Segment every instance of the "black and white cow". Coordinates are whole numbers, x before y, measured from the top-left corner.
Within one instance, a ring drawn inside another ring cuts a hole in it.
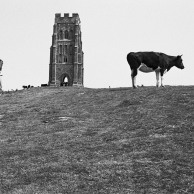
[[[129,64],[131,69],[131,73],[132,83],[133,88],[137,88],[136,83],[136,78],[138,71],[139,70],[146,73],[155,71],[156,75],[156,86],[159,87],[159,78],[161,75],[161,85],[163,88],[163,75],[168,71],[174,66],[178,67],[176,68],[184,69],[181,56],[170,56],[163,53],[155,52],[130,52],[127,56],[127,60]]]

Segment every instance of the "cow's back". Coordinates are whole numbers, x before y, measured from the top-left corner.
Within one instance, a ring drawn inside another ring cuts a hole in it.
[[[130,61],[132,64],[134,60],[136,60],[138,64],[139,67],[141,64],[142,63],[147,65],[145,66],[155,69],[158,67],[159,63],[159,53],[155,52],[130,52],[127,56],[127,60],[131,67]],[[136,66],[137,68],[137,65]]]

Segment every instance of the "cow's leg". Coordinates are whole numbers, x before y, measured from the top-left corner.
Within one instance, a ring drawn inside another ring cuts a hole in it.
[[[164,81],[163,76],[161,76],[161,86],[164,87],[165,87],[163,84],[163,79]]]
[[[166,72],[166,70],[162,70],[164,69],[160,70],[161,80],[161,86],[164,87],[165,87],[163,84],[163,79],[164,81],[163,76]]]
[[[138,70],[139,65],[140,67],[141,61],[137,58],[139,57],[134,56],[133,54],[129,53],[127,56],[127,60],[129,65],[130,65],[131,70],[132,86],[133,88],[137,88],[136,83],[136,78]]]
[[[133,88],[137,88],[136,83],[137,69],[132,69],[131,71],[132,85]]]
[[[156,86],[159,87],[159,82],[160,72],[158,71],[154,72],[156,73]]]

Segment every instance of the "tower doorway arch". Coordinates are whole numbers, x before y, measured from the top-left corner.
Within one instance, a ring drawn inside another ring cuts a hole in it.
[[[61,76],[61,81],[60,86],[71,86],[71,81],[70,76],[66,73]]]

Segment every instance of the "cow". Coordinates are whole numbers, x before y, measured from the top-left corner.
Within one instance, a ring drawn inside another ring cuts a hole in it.
[[[174,66],[178,67],[176,68],[184,69],[184,66],[182,60],[182,55],[174,56],[170,56],[166,54],[158,52],[130,52],[127,56],[127,60],[129,65],[131,69],[132,86],[133,88],[137,88],[136,82],[136,78],[138,71],[138,70],[145,73],[154,72],[155,70],[156,76],[156,86],[159,87],[159,79],[161,75],[161,86],[164,87],[163,82],[163,75],[167,72]]]
[[[47,87],[49,85],[47,84],[41,84],[41,87]]]
[[[24,88],[22,89],[28,89],[28,86],[24,86],[25,85],[21,86]]]

